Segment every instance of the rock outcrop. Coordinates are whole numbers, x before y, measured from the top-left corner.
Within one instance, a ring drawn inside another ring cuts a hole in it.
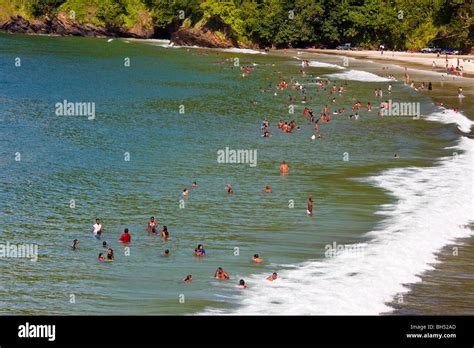
[[[117,27],[102,27],[87,23],[81,23],[68,17],[65,12],[60,12],[52,17],[30,21],[20,15],[13,16],[5,22],[0,24],[0,29],[11,33],[34,34],[44,34],[64,36],[115,37],[139,38],[143,39],[152,38],[162,38],[157,36],[155,29],[150,24],[152,19],[146,14],[142,14],[140,21],[132,28],[128,29]],[[205,26],[199,28],[189,27],[181,27],[171,32],[167,33],[172,42],[177,45],[184,46],[194,46],[216,48],[224,48],[237,47],[250,48],[254,45],[248,45],[231,40],[224,32],[226,31],[213,30]]]
[[[62,12],[52,18],[48,17],[42,20],[36,20],[31,22],[19,15],[13,16],[7,21],[0,25],[0,29],[4,30],[11,33],[36,34],[49,34],[63,36],[84,36],[107,37],[121,37],[150,38],[153,34],[153,30],[145,31],[138,28],[133,28],[134,32],[118,27],[110,27],[106,28],[87,23],[83,24],[71,19]]]

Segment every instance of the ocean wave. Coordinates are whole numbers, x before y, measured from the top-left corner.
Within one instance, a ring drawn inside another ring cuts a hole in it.
[[[345,69],[345,68],[336,64],[327,63],[313,60],[311,60],[307,62],[310,67],[332,68],[341,69],[341,70]],[[296,59],[302,62],[302,59],[296,56],[292,57]]]
[[[341,70],[345,69],[345,68],[336,64],[333,64],[316,61],[309,61],[308,64],[311,67],[317,67],[328,68],[332,68],[341,69]]]
[[[248,54],[266,54],[266,52],[259,51],[251,49],[237,48],[224,48],[226,49],[221,49],[222,51],[227,52],[239,53]]]
[[[448,109],[441,107],[441,111],[434,113],[430,115],[425,118],[426,120],[439,122],[447,124],[456,124],[459,130],[464,133],[470,133],[472,127],[474,122],[469,119],[461,113],[453,110]]]
[[[436,255],[442,248],[460,238],[471,236],[473,231],[467,226],[474,218],[472,202],[474,186],[473,168],[474,140],[462,136],[456,145],[449,148],[460,153],[456,156],[441,158],[436,166],[399,168],[385,170],[379,175],[363,179],[381,188],[396,198],[396,202],[380,207],[378,213],[385,217],[377,229],[365,234],[371,240],[364,244],[360,252],[300,263],[296,269],[279,271],[280,278],[273,282],[266,281],[263,274],[255,274],[248,278],[249,289],[237,297],[238,306],[232,310],[207,308],[204,314],[327,315],[374,315],[391,311],[390,302],[410,290],[406,285],[420,281],[420,274],[431,269],[437,261]],[[474,123],[458,112],[440,111],[430,115],[427,120],[456,124],[465,131]]]
[[[325,76],[330,79],[350,80],[368,82],[385,82],[392,81],[388,78],[382,77],[372,73],[364,71],[356,70],[351,70],[339,73],[329,74]]]

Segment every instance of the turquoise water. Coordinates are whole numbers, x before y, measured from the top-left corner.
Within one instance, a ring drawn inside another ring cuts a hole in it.
[[[113,40],[0,35],[0,152],[1,218],[0,243],[38,243],[39,257],[37,262],[19,259],[0,259],[3,269],[0,285],[0,314],[180,314],[197,313],[209,308],[231,309],[240,306],[235,296],[242,293],[235,286],[240,278],[246,279],[253,274],[266,275],[311,259],[323,259],[326,244],[366,242],[370,238],[366,234],[383,219],[374,213],[380,205],[393,202],[394,198],[381,189],[359,179],[396,167],[433,165],[435,159],[453,153],[443,147],[452,146],[459,137],[451,126],[406,118],[377,117],[376,107],[380,101],[372,94],[375,88],[387,89],[387,82],[346,81],[347,94],[337,98],[337,105],[349,109],[353,102],[350,97],[373,103],[374,109],[370,115],[363,109],[360,121],[351,121],[345,116],[334,116],[330,124],[321,124],[322,139],[312,141],[313,128],[302,116],[303,104],[298,103],[294,116],[288,113],[288,93],[298,98],[298,92],[260,93],[259,89],[292,77],[305,84],[318,76],[339,72],[333,68],[307,68],[308,77],[300,76],[298,61],[289,56],[248,55],[207,50],[167,49],[151,44]],[[224,148],[258,150],[258,165],[217,163],[217,151]],[[96,117],[91,121],[85,116],[56,116],[55,104],[64,100],[95,103]],[[110,265],[97,262],[97,255],[104,250],[90,232],[95,217],[101,217],[104,227],[104,238],[115,251],[116,259]],[[431,113],[434,109],[428,97],[417,94],[395,81],[392,98],[420,102],[423,114]],[[167,242],[144,231],[148,220],[153,215],[171,231]],[[309,104],[317,112],[333,98],[308,84]],[[284,135],[275,127],[279,119],[296,119],[302,130]],[[257,64],[250,77],[242,78],[232,59],[236,56],[242,65]],[[118,239],[124,228],[129,228],[132,236],[129,257]],[[259,124],[264,115],[270,119],[272,138],[261,138]],[[230,282],[220,282],[211,278],[219,265],[232,275]],[[203,259],[194,258],[193,252],[198,243],[204,244],[208,255]],[[314,217],[306,217],[306,202],[310,195],[315,200]],[[278,167],[282,160],[290,164],[290,176],[279,176]],[[260,265],[251,264],[251,256],[258,252],[266,261]],[[180,208],[183,187],[190,188],[190,195]],[[80,239],[79,251],[71,251],[72,239]],[[223,187],[229,182],[236,193],[228,196]],[[195,279],[189,284],[179,283],[189,273]],[[274,191],[270,195],[262,192],[267,183]],[[160,256],[166,248],[172,255],[166,258]],[[15,67],[15,57],[21,58],[21,67]],[[197,181],[199,188],[191,189],[191,181]],[[123,66],[125,58],[130,58],[130,67]],[[349,153],[349,161],[342,160],[345,152]],[[249,99],[257,99],[257,105],[250,105]],[[400,160],[392,159],[395,152],[400,154]],[[21,161],[15,161],[15,153],[20,153]]]

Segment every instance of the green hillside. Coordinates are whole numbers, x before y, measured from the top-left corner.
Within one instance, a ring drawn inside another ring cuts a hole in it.
[[[5,21],[13,15],[21,15],[29,20],[54,16],[61,12],[71,15],[75,21],[83,24],[88,23],[105,27],[119,27],[128,30],[140,30],[144,28],[164,38],[182,27],[210,30],[237,43],[249,43],[260,46],[289,47],[324,46],[332,47],[349,41],[354,46],[373,48],[381,44],[393,49],[418,49],[429,44],[455,48],[469,48],[473,43],[474,31],[473,14],[474,4],[468,0],[295,0],[291,1],[273,0],[250,1],[236,0],[222,1],[214,0],[0,0],[0,21]]]

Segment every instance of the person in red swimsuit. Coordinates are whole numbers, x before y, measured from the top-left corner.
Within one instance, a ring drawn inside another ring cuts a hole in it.
[[[128,228],[125,228],[124,232],[119,239],[120,242],[125,243],[130,243],[131,239],[131,236],[130,236]]]

